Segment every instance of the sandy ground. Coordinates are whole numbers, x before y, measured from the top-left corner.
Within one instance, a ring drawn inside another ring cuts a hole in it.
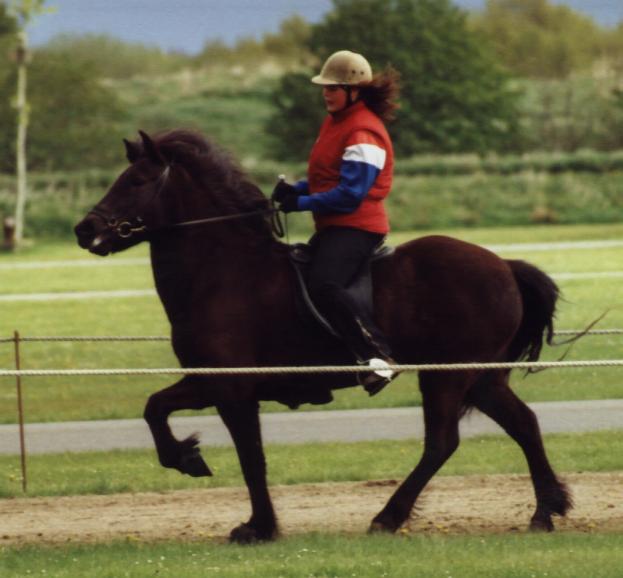
[[[197,540],[226,537],[233,526],[247,519],[250,513],[246,490],[237,487],[191,491],[49,498],[0,499],[0,545],[27,543],[100,542],[122,539],[137,540]],[[521,475],[436,477],[422,494],[412,518],[401,532],[453,534],[526,531],[535,504],[529,477]],[[328,483],[273,487],[272,492],[283,535],[317,531],[364,534],[372,519],[398,485],[393,479],[358,483]],[[575,507],[566,519],[556,518],[557,530],[590,532],[623,531],[623,472],[598,474],[575,474],[564,476],[573,493]]]

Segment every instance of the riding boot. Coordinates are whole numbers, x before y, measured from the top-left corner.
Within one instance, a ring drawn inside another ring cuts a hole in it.
[[[360,334],[350,332],[343,335],[346,343],[357,358],[359,364],[372,370],[363,372],[357,374],[360,383],[371,397],[378,393],[396,377],[396,373],[388,367],[397,363],[389,356],[389,347],[384,339],[380,338],[380,331],[370,331],[362,322],[361,318],[353,317]]]
[[[356,359],[358,364],[371,368],[371,371],[362,372],[358,374],[359,382],[371,396],[381,391],[396,375],[394,371],[386,368],[390,365],[395,365],[395,361],[390,356],[390,348],[385,338],[374,322],[362,313],[355,311],[356,307],[345,291],[334,288],[329,294],[325,293],[320,296],[316,295],[316,305],[341,337]]]

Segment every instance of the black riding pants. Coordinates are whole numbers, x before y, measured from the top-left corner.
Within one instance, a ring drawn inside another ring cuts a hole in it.
[[[375,249],[384,239],[384,235],[347,227],[329,227],[318,232],[311,238],[312,258],[309,270],[308,285],[310,295],[315,305],[341,336],[355,356],[361,361],[376,357],[389,355],[389,348],[385,339],[374,322],[364,311],[360,311],[356,303],[345,290],[364,266]]]

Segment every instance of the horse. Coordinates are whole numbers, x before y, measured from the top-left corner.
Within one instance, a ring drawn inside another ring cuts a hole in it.
[[[172,348],[183,368],[210,367],[336,366],[353,364],[353,357],[342,341],[301,313],[296,276],[289,260],[289,246],[278,239],[271,224],[271,204],[230,154],[196,131],[174,130],[151,136],[141,131],[137,141],[124,140],[128,165],[97,204],[74,228],[79,246],[101,256],[119,252],[142,242],[148,242],[156,289],[170,323]],[[516,361],[538,359],[545,339],[551,343],[558,288],[551,278],[533,265],[519,260],[504,260],[485,248],[446,236],[429,235],[398,245],[390,257],[372,263],[374,317],[389,341],[397,364]],[[180,410],[215,407],[231,435],[250,497],[251,517],[230,531],[230,541],[241,543],[272,540],[280,534],[268,487],[259,418],[260,401],[275,400],[294,408],[303,403],[329,403],[333,389],[357,386],[357,374],[334,371],[328,374],[186,375],[174,384],[150,396],[144,410],[161,465],[192,476],[212,475],[199,451],[197,435],[178,441],[167,424],[170,413]],[[370,523],[370,532],[395,532],[408,519],[420,492],[459,446],[459,419],[475,407],[498,423],[525,453],[537,503],[529,527],[534,530],[553,531],[552,515],[564,516],[573,505],[567,486],[557,476],[548,461],[535,413],[509,388],[509,369],[421,371],[418,375],[425,423],[424,450],[416,466]]]

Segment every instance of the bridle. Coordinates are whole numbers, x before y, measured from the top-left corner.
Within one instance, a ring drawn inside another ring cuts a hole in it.
[[[270,199],[271,208],[253,211],[186,221],[164,225],[158,227],[148,228],[141,216],[123,219],[107,215],[95,207],[89,211],[86,215],[94,215],[105,222],[108,230],[112,230],[120,239],[128,239],[138,233],[158,233],[188,227],[192,227],[263,215],[271,215],[271,228],[275,235],[280,238],[284,236],[284,229],[280,219],[278,210],[274,205],[274,201]],[[167,165],[157,180],[157,186],[155,191],[144,208],[152,204],[161,193],[169,177],[171,165]]]

